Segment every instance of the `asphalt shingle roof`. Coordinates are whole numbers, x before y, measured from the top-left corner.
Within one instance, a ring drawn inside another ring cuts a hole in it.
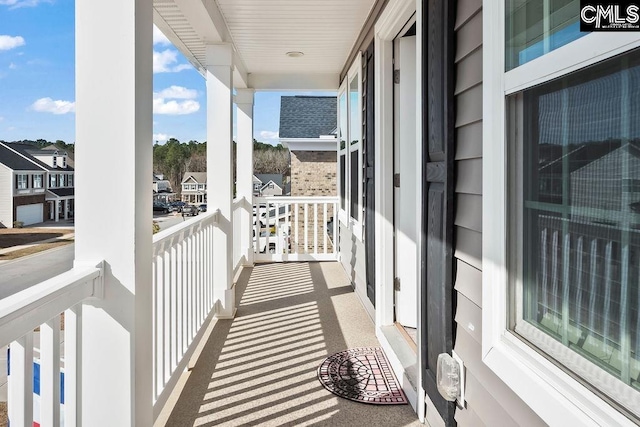
[[[279,138],[318,138],[322,135],[330,135],[334,134],[337,126],[337,97],[333,96],[281,96],[280,121]]]
[[[202,184],[207,182],[207,173],[205,172],[186,172],[183,177],[183,178],[181,182],[182,183],[186,182],[190,177],[194,177],[195,181]]]
[[[44,169],[31,161],[26,159],[22,156],[14,151],[3,144],[0,144],[0,163],[1,163],[13,170],[24,171],[41,171]]]
[[[73,196],[74,194],[74,188],[58,188],[54,189],[49,189],[48,191],[59,197],[64,197]]]
[[[53,151],[49,152],[49,150],[42,150],[34,149],[34,146],[29,144],[15,143],[8,143],[7,145],[16,151],[24,155],[39,165],[43,168],[50,171],[65,172],[70,172],[75,170],[68,164],[66,168],[58,167],[52,167],[43,162],[35,157],[35,155],[40,154],[46,154],[51,155]]]
[[[262,183],[262,185],[266,185],[269,181],[273,181],[275,184],[282,188],[283,186],[283,178],[282,174],[255,174],[255,175]]]

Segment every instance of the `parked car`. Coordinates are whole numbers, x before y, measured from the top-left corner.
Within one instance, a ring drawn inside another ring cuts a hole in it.
[[[197,207],[193,205],[185,205],[182,207],[182,211],[181,211],[183,216],[194,216],[198,215],[199,211]]]
[[[287,226],[281,226],[280,235],[280,248],[284,250],[289,253],[291,248],[289,230]],[[277,249],[277,238],[275,231],[275,227],[269,229],[269,241],[268,250],[270,254],[275,254]],[[260,236],[257,242],[257,246],[258,252],[262,253],[266,253],[267,247],[267,230],[260,231]],[[256,247],[256,239],[255,235],[253,239],[254,243],[254,247]]]
[[[206,212],[207,210],[207,205],[206,203],[204,204],[200,204],[198,207],[199,211],[202,212]]]
[[[170,203],[170,205],[173,209],[173,210],[177,212],[181,212],[182,211],[182,207],[186,205],[187,203],[180,201],[174,201]]]
[[[268,211],[265,207],[261,206],[258,211],[259,215],[260,226],[264,228],[267,224],[267,216],[268,218],[268,224],[273,227],[277,222],[282,223],[287,219],[287,214],[286,205],[279,206],[277,218],[276,217],[276,207],[270,207]],[[254,209],[253,224],[254,226],[256,222],[257,213]],[[288,213],[289,219],[291,216],[293,207],[290,207]]]
[[[154,202],[153,205],[153,211],[156,212],[168,213],[170,210],[170,206],[167,204],[160,202]]]

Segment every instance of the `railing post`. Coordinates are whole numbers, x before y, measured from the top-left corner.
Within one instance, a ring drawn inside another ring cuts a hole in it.
[[[232,280],[233,272],[233,173],[232,169],[233,161],[232,147],[233,143],[232,115],[233,95],[233,47],[229,44],[207,45],[207,161],[208,205],[220,211],[218,225],[215,229],[212,244],[215,255],[213,264],[214,299],[219,302],[217,309],[217,318],[232,318],[235,314],[235,298]]]
[[[153,5],[149,0],[112,0],[108,2],[76,0],[76,165],[75,266],[93,266],[104,259],[104,295],[102,299],[87,300],[82,305],[81,351],[79,379],[81,383],[81,421],[83,426],[149,426],[153,425],[152,390],[152,203],[152,183]],[[104,207],[105,200],[118,200],[118,213]]]
[[[236,93],[237,115],[237,163],[236,168],[237,180],[236,191],[238,199],[245,199],[242,206],[239,224],[234,224],[234,227],[240,227],[241,256],[245,256],[246,261],[245,265],[253,266],[254,260],[252,224],[253,189],[253,127],[254,89],[238,89]]]

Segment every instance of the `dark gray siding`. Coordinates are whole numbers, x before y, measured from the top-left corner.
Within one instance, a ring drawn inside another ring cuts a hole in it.
[[[457,45],[456,56],[456,149],[455,156],[456,170],[455,257],[455,289],[457,293],[457,304],[455,316],[457,327],[454,349],[464,361],[466,368],[466,408],[456,410],[456,421],[460,427],[497,426],[533,426],[544,425],[537,415],[494,374],[481,360],[482,317],[482,127],[482,0],[458,0],[456,26]]]

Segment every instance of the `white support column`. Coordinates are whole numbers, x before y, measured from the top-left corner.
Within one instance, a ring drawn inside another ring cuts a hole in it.
[[[63,203],[64,203],[64,219],[66,220],[70,219],[68,218],[69,212],[69,199],[65,199]]]
[[[253,198],[253,125],[254,101],[255,89],[238,89],[236,93],[237,115],[237,154],[236,191],[238,199],[245,199],[241,213],[241,217],[240,224],[233,225],[241,228],[241,252],[245,257],[247,261],[246,265],[252,266],[254,261],[253,258],[252,214]]]
[[[97,298],[83,303],[79,378],[81,401],[81,424],[87,426],[153,426],[152,389],[152,180],[152,61],[153,5],[149,0],[112,0],[108,2],[97,2],[93,0],[76,0],[76,167],[75,266],[94,266],[104,260],[104,293]],[[118,200],[119,210],[117,215],[102,207],[104,200]],[[110,176],[110,186],[103,185],[105,176]]]
[[[58,222],[59,220],[59,216],[60,200],[55,200],[55,211],[54,218],[55,222]]]
[[[212,209],[220,209],[219,225],[215,229],[213,240],[213,261],[214,298],[218,301],[216,314],[218,318],[232,318],[235,314],[235,298],[233,286],[233,216],[232,212],[233,196],[233,128],[232,124],[233,88],[233,50],[230,44],[207,45],[207,182],[217,184],[208,186],[208,204]]]

